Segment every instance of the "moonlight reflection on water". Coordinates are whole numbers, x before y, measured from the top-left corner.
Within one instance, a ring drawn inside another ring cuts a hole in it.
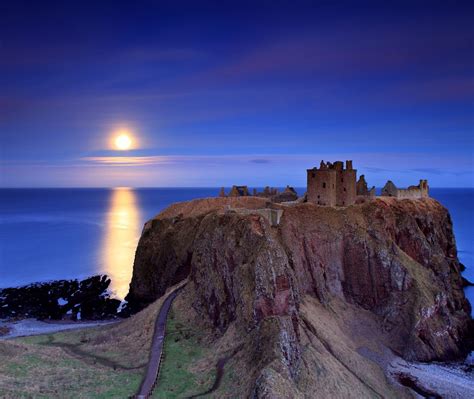
[[[102,257],[103,273],[108,275],[112,281],[110,288],[114,292],[116,297],[120,299],[124,298],[128,292],[130,282],[132,274],[135,251],[141,232],[141,218],[136,196],[135,192],[129,188],[116,188],[110,193],[109,207],[107,211],[106,222],[106,227],[104,231],[102,250]]]

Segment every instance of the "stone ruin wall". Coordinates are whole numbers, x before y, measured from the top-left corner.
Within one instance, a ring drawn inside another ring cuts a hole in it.
[[[352,168],[352,161],[346,161],[346,169],[341,161],[337,161],[332,164],[328,162],[327,164],[321,161],[320,168],[307,169],[307,200],[318,205],[327,206],[347,206],[355,203],[357,196],[356,175],[357,171]]]
[[[349,205],[355,203],[357,194],[356,185],[356,170],[347,170],[337,171],[337,195],[336,206],[344,206]]]
[[[319,170],[315,168],[307,171],[307,201],[320,205],[331,206],[335,206],[337,201],[336,180],[337,177],[335,169],[329,169]]]
[[[411,186],[405,189],[401,189],[396,187],[391,181],[388,181],[382,190],[382,196],[386,196],[395,197],[399,199],[414,199],[429,198],[429,189],[427,180],[420,180],[420,183],[416,186]]]

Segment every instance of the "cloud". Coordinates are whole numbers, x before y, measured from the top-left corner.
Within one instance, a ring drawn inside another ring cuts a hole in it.
[[[459,170],[450,170],[434,168],[415,168],[417,169],[412,169],[406,172],[418,172],[435,175],[457,175],[455,176],[471,175],[472,173],[471,171]]]
[[[365,174],[368,184],[382,187],[389,178],[401,187],[412,185],[422,178],[428,178],[431,187],[474,187],[473,158],[455,154],[446,154],[441,166],[438,155],[423,153],[372,153],[368,152],[350,153],[340,153],[289,154],[170,155],[122,156],[89,156],[77,159],[54,161],[39,160],[26,162],[19,160],[0,160],[0,186],[7,187],[58,186],[102,187],[121,186],[146,187],[209,187],[228,186],[234,184],[246,184],[252,187],[259,187],[267,185],[282,187],[288,184],[298,187],[304,187],[306,183],[306,169],[318,165],[321,159],[330,161],[352,159],[359,175]]]

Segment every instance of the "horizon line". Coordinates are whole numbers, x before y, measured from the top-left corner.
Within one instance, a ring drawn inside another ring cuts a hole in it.
[[[224,186],[221,185],[217,186],[36,186],[30,187],[26,186],[18,187],[0,187],[0,190],[27,189],[126,189],[196,189],[219,189],[223,187],[226,188],[231,188],[235,185]],[[474,189],[474,186],[429,186],[429,189]],[[283,188],[287,185],[245,185],[248,187],[263,188],[267,186],[277,188]],[[306,188],[306,186],[299,186],[297,185],[293,186],[289,185],[290,187],[299,188]],[[376,190],[384,187],[380,186],[380,187],[375,186]]]

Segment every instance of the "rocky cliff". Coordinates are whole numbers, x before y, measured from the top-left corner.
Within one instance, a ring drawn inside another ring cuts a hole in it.
[[[321,207],[307,203],[287,205],[273,204],[259,197],[205,199],[176,204],[146,223],[136,253],[133,275],[128,300],[137,307],[142,307],[161,296],[167,288],[188,276],[190,281],[184,293],[199,317],[209,320],[218,335],[223,336],[236,329],[245,353],[240,358],[247,372],[246,394],[256,397],[305,397],[317,391],[322,397],[337,388],[342,397],[403,396],[403,392],[393,387],[383,376],[379,363],[373,357],[397,354],[408,360],[431,361],[463,358],[469,349],[468,338],[473,331],[469,304],[464,295],[449,211],[433,199],[412,200],[378,199],[344,208]],[[278,223],[263,214],[260,209],[284,210]]]

